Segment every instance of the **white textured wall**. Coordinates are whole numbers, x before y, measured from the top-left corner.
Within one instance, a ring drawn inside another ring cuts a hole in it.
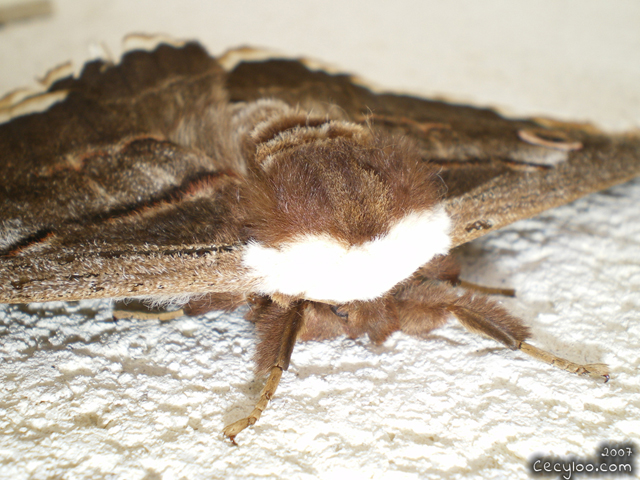
[[[579,362],[607,362],[613,377],[607,385],[556,370],[471,335],[455,324],[435,332],[427,341],[396,334],[380,348],[363,339],[298,345],[274,402],[254,429],[242,433],[235,448],[221,437],[222,426],[250,412],[263,383],[252,376],[253,332],[241,317],[216,315],[168,322],[111,320],[109,302],[0,308],[0,479],[77,479],[334,478],[341,472],[352,478],[527,478],[527,461],[535,454],[591,456],[601,441],[640,441],[640,367],[640,180],[514,225],[467,247],[465,276],[472,281],[516,287],[518,298],[504,302],[533,328],[536,344]],[[55,16],[0,28],[0,92],[23,86],[50,67],[70,58],[81,64],[101,41],[117,56],[120,37],[129,32],[164,32],[177,37],[201,39],[214,55],[234,46],[249,44],[321,59],[392,89],[442,95],[523,114],[545,114],[568,119],[589,120],[611,129],[640,128],[640,5],[635,1],[443,2],[204,2],[57,0]]]

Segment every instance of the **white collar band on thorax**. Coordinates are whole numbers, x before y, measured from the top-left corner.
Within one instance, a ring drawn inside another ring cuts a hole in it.
[[[395,223],[387,234],[358,246],[346,247],[328,235],[305,235],[278,248],[266,247],[256,242],[249,243],[243,256],[243,262],[260,280],[257,293],[268,295],[277,293],[322,301],[345,303],[356,300],[372,300],[382,295],[431,260],[434,256],[447,253],[451,244],[449,234],[451,222],[442,206],[432,210],[410,213]]]

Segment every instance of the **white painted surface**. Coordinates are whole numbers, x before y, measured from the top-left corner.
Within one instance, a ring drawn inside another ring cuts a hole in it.
[[[274,402],[254,429],[241,433],[238,448],[221,439],[221,428],[251,411],[262,384],[252,376],[253,334],[250,325],[234,314],[168,322],[111,320],[108,302],[0,308],[0,478],[130,479],[295,478],[527,478],[527,462],[535,453],[589,457],[602,441],[640,440],[639,376],[640,353],[640,180],[514,225],[467,247],[465,277],[472,281],[516,287],[519,298],[504,302],[534,330],[534,343],[579,362],[607,362],[613,377],[607,385],[558,371],[466,333],[457,325],[446,326],[424,341],[397,334],[377,348],[364,339],[298,345]],[[116,53],[119,38],[132,31],[159,32],[203,40],[213,54],[241,44],[260,45],[325,60],[391,88],[442,93],[450,97],[504,106],[517,113],[537,113],[596,122],[609,128],[640,128],[640,6],[635,2],[563,1],[519,2],[393,2],[390,7],[371,8],[373,2],[146,2],[56,1],[57,12],[52,18],[8,25],[0,31],[0,91],[21,86],[50,67],[73,57],[77,64],[87,58],[89,46],[103,41]]]

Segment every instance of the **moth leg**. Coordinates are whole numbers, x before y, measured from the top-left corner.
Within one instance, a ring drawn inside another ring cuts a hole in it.
[[[181,308],[176,310],[168,311],[162,308],[155,308],[151,306],[143,300],[121,300],[115,302],[115,306],[112,315],[115,320],[126,319],[149,320],[169,321],[185,315],[185,311]]]
[[[231,312],[248,302],[244,295],[240,294],[222,293],[208,293],[204,295],[199,295],[189,300],[189,301],[183,308],[186,315],[193,316],[200,315],[215,310],[221,310],[227,312]]]
[[[275,393],[280,381],[283,371],[288,369],[293,348],[304,323],[304,314],[306,302],[295,302],[286,307],[264,298],[262,302],[257,302],[250,317],[255,323],[260,342],[257,348],[256,356],[257,366],[256,370],[258,374],[269,372],[269,376],[258,401],[252,412],[248,416],[225,427],[223,433],[235,444],[235,437],[243,430],[257,422]]]
[[[574,363],[546,351],[540,349],[526,342],[520,342],[518,349],[527,354],[539,360],[562,369],[566,371],[580,375],[588,375],[595,378],[604,377],[605,384],[610,379],[608,366],[602,363],[588,364],[583,365]]]
[[[494,287],[490,287],[470,282],[463,280],[459,280],[457,285],[467,290],[471,290],[475,291],[479,293],[490,295],[498,295],[510,297],[515,297],[515,289],[507,288]]]
[[[460,278],[461,269],[454,255],[450,254],[445,256],[437,256],[417,271],[413,278],[414,282],[435,281],[446,282],[454,286],[457,286],[483,294],[494,295],[499,295],[513,297],[515,296],[515,289],[505,288],[490,287],[469,282]]]
[[[445,323],[448,316],[452,313],[467,330],[493,339],[513,350],[519,350],[537,359],[572,373],[589,375],[595,377],[604,377],[606,382],[610,378],[606,364],[577,364],[537,348],[526,342],[530,335],[528,327],[519,319],[511,315],[501,306],[489,298],[468,293],[458,296],[454,289],[442,283],[430,281],[423,281],[418,277],[398,288],[394,294],[403,332],[413,335],[423,335]]]
[[[515,322],[520,323],[519,319],[511,316],[499,306],[483,298],[477,298],[468,297],[471,302],[470,307],[473,307],[473,303],[480,301],[480,309],[476,309],[457,305],[451,305],[447,308],[460,322],[468,330],[493,339],[514,350],[519,350],[539,360],[567,371],[581,375],[589,375],[596,378],[604,376],[605,382],[609,379],[608,368],[606,364],[577,364],[540,349],[524,341],[529,335],[528,330],[523,324],[521,329],[513,328]],[[491,310],[486,310],[487,306]]]
[[[513,350],[518,349],[518,344],[530,336],[528,328],[518,319],[510,315],[500,306],[483,297],[473,297],[466,295],[460,299],[466,299],[470,302],[465,302],[465,306],[454,304],[446,307],[449,312],[453,314],[466,329],[472,332],[495,340]]]
[[[279,366],[273,366],[266,383],[261,392],[260,398],[250,415],[229,425],[224,428],[223,433],[226,436],[236,445],[235,437],[243,430],[257,422],[266,408],[268,403],[275,393],[280,381],[283,371],[283,369]]]
[[[168,321],[183,316],[193,316],[200,315],[215,310],[219,310],[230,312],[247,303],[247,299],[242,295],[238,295],[223,293],[208,293],[203,295],[199,295],[189,300],[182,308],[171,311],[162,311],[156,312],[143,301],[123,302],[117,302],[125,308],[115,309],[112,316],[116,319],[132,318],[141,320],[152,319],[157,319],[161,321]]]
[[[167,321],[175,319],[185,315],[184,309],[180,309],[167,312],[145,312],[129,310],[122,310],[114,310],[112,315],[114,319],[118,320],[122,319],[151,320]]]

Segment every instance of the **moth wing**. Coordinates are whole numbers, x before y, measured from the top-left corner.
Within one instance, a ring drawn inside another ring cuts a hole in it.
[[[223,70],[199,45],[190,44],[178,49],[163,44],[153,52],[136,51],[127,54],[117,66],[100,61],[88,62],[79,78],[68,77],[55,82],[42,97],[63,99],[43,112],[19,116],[0,126],[0,202],[2,209],[0,228],[0,302],[19,302],[96,297],[124,297],[159,294],[167,296],[229,288],[227,278],[236,283],[237,255],[235,251],[242,219],[238,206],[237,186],[244,169],[237,145],[231,141]]]
[[[304,60],[275,60],[239,62],[229,73],[228,88],[231,101],[246,101],[264,97],[274,97],[316,113],[331,112],[351,121],[368,123],[372,128],[411,137],[418,143],[423,159],[441,165],[441,176],[446,189],[445,200],[447,209],[454,221],[453,245],[459,245],[516,221],[569,202],[584,195],[607,188],[640,175],[640,135],[636,133],[608,135],[591,126],[543,119],[508,119],[489,109],[469,107],[403,95],[376,93],[349,75],[329,73],[309,68]]]
[[[454,221],[454,246],[508,224],[633,177],[640,173],[640,140],[634,135],[609,136],[587,126],[536,120],[509,120],[492,111],[405,96],[375,93],[350,77],[311,70],[301,61],[242,62],[227,74],[195,43],[179,48],[164,45],[152,52],[131,52],[116,67],[99,61],[87,64],[79,79],[65,78],[53,84],[46,95],[60,101],[43,113],[22,116],[0,126],[2,224],[1,231],[0,300],[6,302],[105,297],[235,291],[249,288],[239,260],[242,214],[237,187],[244,170],[239,144],[231,140],[235,131],[229,120],[225,86],[232,103],[267,97],[278,98],[318,114],[325,112],[378,129],[411,137],[416,141],[425,160],[439,164],[446,191],[446,206]]]

